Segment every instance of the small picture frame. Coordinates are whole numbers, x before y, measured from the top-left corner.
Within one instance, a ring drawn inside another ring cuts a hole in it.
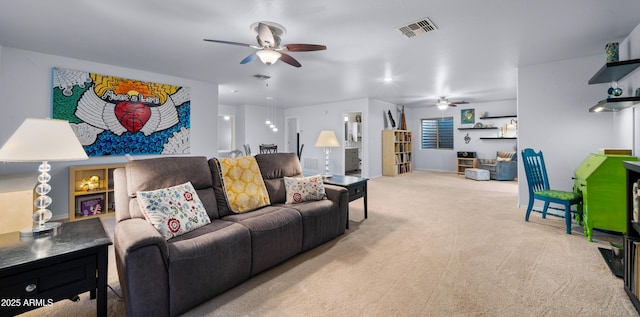
[[[76,207],[77,205],[76,215],[80,217],[84,217],[98,215],[103,213],[103,203],[104,199],[103,195],[89,195],[85,196],[80,196],[76,198],[77,202]]]
[[[475,123],[475,110],[473,109],[462,109],[461,112],[461,124],[471,124]]]

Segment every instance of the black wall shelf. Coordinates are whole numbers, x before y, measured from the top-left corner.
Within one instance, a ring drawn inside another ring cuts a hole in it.
[[[516,115],[504,115],[502,116],[484,116],[479,118],[482,119],[490,119],[507,118],[515,118],[518,116]]]
[[[458,128],[458,130],[483,130],[498,129],[497,127],[483,127],[479,128]]]
[[[505,139],[503,140],[512,139],[517,139],[517,137],[481,137],[478,139],[489,140],[500,140]]]
[[[606,83],[620,80],[640,66],[640,59],[632,59],[634,60],[629,60],[607,63],[589,80],[588,84]]]

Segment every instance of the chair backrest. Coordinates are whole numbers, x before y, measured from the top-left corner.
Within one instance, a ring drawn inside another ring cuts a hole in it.
[[[237,150],[234,150],[229,153],[229,157],[232,158],[244,156],[244,153],[242,151],[235,149]]]
[[[549,184],[542,151],[536,152],[532,148],[527,148],[522,151],[522,160],[526,175],[530,195],[536,192],[549,189]]]
[[[251,152],[249,144],[243,144],[244,149],[245,151],[245,155],[247,156],[251,156]]]

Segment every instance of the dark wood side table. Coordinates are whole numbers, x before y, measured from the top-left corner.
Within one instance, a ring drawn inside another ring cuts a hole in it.
[[[89,290],[91,299],[96,299],[97,316],[107,316],[107,279],[108,247],[112,243],[99,217],[80,221],[63,223],[60,233],[29,240],[21,240],[17,231],[0,235],[0,316],[14,315],[41,307],[50,305],[56,301],[71,298]]]
[[[368,179],[354,176],[332,175],[332,177],[323,179],[323,183],[334,185],[346,188],[348,191],[348,201],[350,202],[360,198],[364,198],[364,214],[365,220],[368,216],[367,205],[367,183]],[[347,213],[347,223],[346,227],[348,230],[349,218]]]

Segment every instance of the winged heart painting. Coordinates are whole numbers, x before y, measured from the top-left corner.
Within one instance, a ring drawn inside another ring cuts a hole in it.
[[[186,87],[140,81],[62,68],[53,67],[53,102],[52,106],[53,118],[69,121],[86,152],[90,156],[153,154],[190,154],[190,89]]]

